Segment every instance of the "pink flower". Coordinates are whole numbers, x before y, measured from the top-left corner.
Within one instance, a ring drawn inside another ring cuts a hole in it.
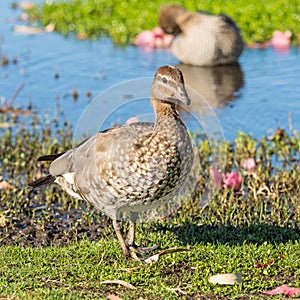
[[[275,31],[271,40],[270,43],[274,48],[287,48],[290,46],[292,33],[289,31],[283,32],[279,31]]]
[[[299,293],[300,293],[300,288],[296,288],[290,287],[283,285],[269,291],[265,291],[264,294],[270,295],[274,295],[283,294],[287,296],[293,296]]]
[[[162,38],[164,34],[164,30],[163,32],[162,28],[158,27],[155,27],[152,31],[153,34],[155,38]]]
[[[152,30],[152,31],[155,38],[155,44],[156,48],[161,48],[163,47],[168,48],[171,44],[173,40],[173,35],[169,34],[165,34],[161,27],[157,27]]]
[[[173,35],[166,35],[160,27],[157,27],[152,30],[145,30],[137,35],[137,36],[133,42],[134,45],[142,47],[146,49],[159,48],[165,47],[168,48],[171,44],[173,39]]]
[[[245,159],[242,165],[242,167],[245,171],[250,172],[254,172],[256,168],[256,164],[255,159],[251,158],[246,158],[248,159]]]
[[[211,165],[209,169],[210,173],[210,176],[214,186],[219,187],[219,189],[222,185],[222,179],[223,181],[222,175],[217,169],[212,166]]]
[[[242,177],[238,174],[232,170],[231,172],[226,174],[224,179],[223,181],[224,185],[223,185],[225,189],[229,189],[233,188],[236,192],[237,191],[241,189]]]
[[[153,32],[149,30],[146,30],[138,34],[133,43],[134,43],[134,45],[142,47],[154,47],[155,45],[155,38]]]

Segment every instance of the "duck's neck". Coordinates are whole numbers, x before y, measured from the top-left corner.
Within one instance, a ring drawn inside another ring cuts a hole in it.
[[[166,103],[156,100],[152,100],[152,103],[156,118],[155,125],[155,129],[161,132],[164,132],[169,134],[167,135],[172,135],[175,130],[176,132],[178,128],[184,126],[176,110],[176,105],[174,104]]]

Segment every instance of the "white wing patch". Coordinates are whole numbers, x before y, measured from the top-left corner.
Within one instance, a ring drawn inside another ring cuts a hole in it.
[[[75,179],[75,172],[67,172],[69,173],[62,174],[62,175],[66,181],[68,183],[72,185],[74,185]]]

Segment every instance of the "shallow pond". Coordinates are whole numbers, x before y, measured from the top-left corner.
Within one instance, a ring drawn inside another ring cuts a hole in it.
[[[7,56],[11,62],[7,65],[0,67],[0,96],[8,101],[20,85],[25,83],[14,101],[14,107],[26,108],[30,103],[41,117],[47,115],[68,121],[76,128],[82,114],[89,119],[100,119],[96,122],[99,126],[113,110],[115,115],[107,124],[117,122],[122,123],[128,118],[142,114],[148,116],[151,112],[151,108],[146,98],[149,94],[149,85],[157,68],[165,64],[178,65],[178,60],[165,50],[147,51],[130,45],[123,49],[114,46],[109,39],[105,38],[93,42],[64,37],[56,33],[46,33],[34,35],[27,35],[14,32],[11,28],[18,23],[17,18],[20,12],[11,10],[9,1],[1,4],[0,25],[0,54]],[[271,135],[278,125],[290,132],[291,128],[300,130],[300,111],[298,102],[300,93],[300,58],[299,49],[293,47],[284,52],[268,48],[264,50],[246,49],[242,55],[239,66],[233,66],[214,68],[201,68],[182,66],[187,85],[196,90],[190,110],[197,112],[196,119],[200,117],[201,125],[209,127],[211,123],[223,131],[226,139],[231,140],[235,137],[237,131],[251,133],[258,138],[264,135]],[[97,106],[90,105],[96,96]],[[74,88],[78,94],[78,98],[74,97]],[[14,57],[18,63],[12,63]]]

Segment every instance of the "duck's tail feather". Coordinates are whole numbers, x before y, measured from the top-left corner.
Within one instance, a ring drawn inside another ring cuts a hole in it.
[[[49,175],[44,176],[32,182],[28,183],[29,186],[33,188],[34,188],[44,185],[49,184],[55,181],[56,177],[49,174]]]
[[[38,160],[39,161],[53,161],[65,153],[65,152],[57,154],[52,154],[39,157]]]

